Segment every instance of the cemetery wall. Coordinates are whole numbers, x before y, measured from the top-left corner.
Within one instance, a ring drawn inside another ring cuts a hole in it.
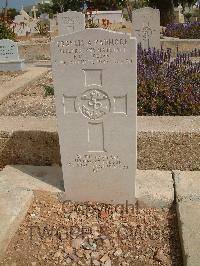
[[[50,43],[42,43],[38,44],[19,44],[19,51],[20,57],[25,59],[25,61],[29,61],[46,60],[50,60]]]
[[[199,145],[200,129],[200,117],[138,117],[138,169],[146,170],[149,169],[172,170],[200,170],[200,149]],[[44,165],[59,164],[60,160],[59,143],[55,118],[47,118],[43,119],[33,118],[22,118],[0,117],[1,128],[0,135],[0,167],[10,164],[21,164]]]
[[[196,47],[196,49],[200,49],[200,40],[196,39],[172,39],[168,38],[166,39],[161,39],[161,45],[163,48],[164,49],[171,48],[172,50],[172,54],[175,55],[177,50],[177,46],[178,46],[179,52],[184,52],[189,51],[187,52],[194,50]]]
[[[19,42],[19,50],[20,58],[24,58],[27,61],[48,60],[50,60],[50,43],[30,44],[20,44]],[[200,40],[194,40],[186,39],[182,40],[176,39],[176,40],[168,38],[166,39],[161,39],[161,44],[164,49],[171,48],[173,53],[171,54],[175,55],[177,50],[177,44],[180,52],[187,51],[191,51],[195,49],[195,48],[200,49]]]

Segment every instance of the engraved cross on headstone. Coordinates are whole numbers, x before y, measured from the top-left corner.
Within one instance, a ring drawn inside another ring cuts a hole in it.
[[[150,39],[154,31],[155,32],[156,30],[151,28],[149,21],[148,24],[143,24],[143,27],[139,29],[136,29],[136,32],[138,32],[138,36],[140,36],[142,40],[142,45],[144,49],[146,47],[145,43],[147,40],[147,48],[150,48],[151,44],[150,46]]]
[[[84,69],[85,81],[84,87],[84,91],[81,95],[77,96],[71,96],[63,95],[64,115],[69,115],[75,113],[81,113],[88,120],[87,124],[88,146],[88,152],[106,152],[104,136],[104,131],[105,131],[103,118],[110,112],[127,115],[127,95],[113,96],[111,99],[104,90],[103,85],[103,69]]]
[[[36,13],[38,10],[34,5],[31,10],[31,11],[33,14],[33,18],[36,19],[37,19],[37,13]]]

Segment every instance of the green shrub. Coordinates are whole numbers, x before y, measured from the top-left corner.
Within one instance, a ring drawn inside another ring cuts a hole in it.
[[[15,40],[15,35],[12,31],[4,22],[0,22],[0,39],[8,39]]]
[[[38,32],[39,34],[44,36],[47,35],[48,35],[49,25],[44,21],[38,21],[36,27],[35,28]]]
[[[44,85],[45,95],[45,97],[49,96],[53,96],[54,94],[54,89],[53,85]]]

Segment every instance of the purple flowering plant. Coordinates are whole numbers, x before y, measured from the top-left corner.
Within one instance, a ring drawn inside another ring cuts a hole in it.
[[[163,35],[169,37],[174,37],[182,39],[200,39],[200,22],[190,22],[186,23],[182,23],[184,24],[178,23],[168,24],[163,32]]]
[[[143,50],[140,45],[138,48],[138,115],[153,115],[157,116],[174,115],[186,116],[193,115],[200,115],[200,61],[195,62],[194,58],[198,59],[200,55],[200,50],[195,50],[189,53],[178,53],[176,58],[172,58],[171,54],[171,50],[164,51],[163,49],[159,50],[153,49]]]

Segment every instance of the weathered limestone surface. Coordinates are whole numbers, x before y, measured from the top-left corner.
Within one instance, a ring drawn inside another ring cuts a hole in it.
[[[177,214],[179,226],[179,231],[182,248],[183,254],[184,265],[189,266],[198,266],[200,261],[199,246],[200,248],[200,171],[174,171],[173,175],[175,184],[175,193],[177,208]]]
[[[200,246],[200,201],[182,201],[177,203],[177,212],[179,224],[179,228],[182,247],[184,265],[189,266],[199,266],[200,258],[199,250]]]
[[[23,220],[24,219],[27,212],[33,199],[33,192],[31,191],[19,189],[8,189],[0,187],[0,242],[0,258],[2,257],[10,241],[14,235]]]
[[[138,170],[137,172],[136,183],[136,195],[138,202],[138,206],[141,207],[150,207],[155,208],[159,207],[163,208],[166,207],[170,208],[174,200],[174,192],[172,174],[170,171],[148,170]]]
[[[200,201],[200,171],[183,171],[185,172],[179,171],[174,171],[174,177],[176,189],[176,197],[178,202],[181,201],[192,201],[192,200],[196,201]]]

